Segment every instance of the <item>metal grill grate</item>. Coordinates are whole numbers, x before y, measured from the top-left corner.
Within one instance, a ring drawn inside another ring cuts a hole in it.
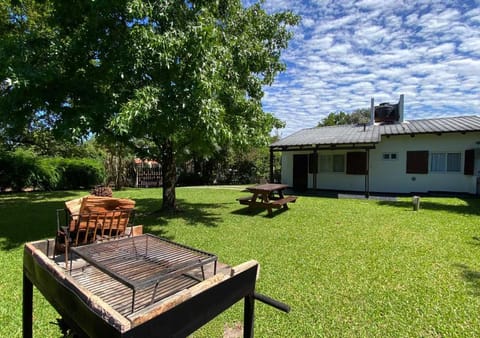
[[[113,278],[109,283],[118,284],[117,281],[132,290],[131,313],[135,311],[136,300],[145,303],[145,297],[150,299],[150,304],[176,292],[178,286],[184,284],[188,287],[200,281],[188,273],[200,267],[202,279],[205,279],[204,265],[214,263],[214,275],[216,271],[217,257],[212,254],[165,240],[149,234],[84,246],[71,248],[71,252],[82,258],[103,273]],[[119,289],[108,285],[107,280],[102,274],[87,278],[88,287],[95,290],[97,294],[108,294],[110,290]],[[121,302],[124,296],[117,296],[117,301]]]

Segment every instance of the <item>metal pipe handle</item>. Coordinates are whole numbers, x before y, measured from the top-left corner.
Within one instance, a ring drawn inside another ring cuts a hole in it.
[[[289,313],[291,308],[290,307],[290,306],[286,304],[271,298],[265,295],[255,292],[254,293],[254,298],[264,303],[273,307],[286,313]]]

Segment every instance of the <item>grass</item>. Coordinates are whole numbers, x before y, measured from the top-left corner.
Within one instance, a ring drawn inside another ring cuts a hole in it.
[[[422,198],[420,212],[412,211],[411,200],[406,198],[395,202],[369,200],[339,199],[302,196],[286,211],[269,218],[266,212],[248,213],[234,199],[244,194],[240,190],[205,188],[177,188],[177,197],[182,211],[174,215],[156,212],[160,205],[161,189],[133,189],[113,193],[118,197],[129,197],[137,200],[138,222],[146,225],[146,231],[217,254],[221,261],[234,265],[253,258],[260,262],[261,271],[256,290],[288,304],[293,308],[287,315],[261,303],[256,303],[255,335],[259,337],[480,337],[480,320],[477,313],[480,308],[480,200],[472,198]],[[83,191],[0,195],[0,262],[2,269],[0,276],[0,295],[2,302],[0,309],[0,337],[21,337],[22,251],[25,242],[54,236],[55,228],[55,209],[60,208],[65,200],[84,195]],[[60,337],[60,332],[54,324],[58,315],[35,288],[34,297],[34,337]],[[243,303],[238,303],[195,333],[192,337],[221,337],[226,326],[232,327],[242,319]]]

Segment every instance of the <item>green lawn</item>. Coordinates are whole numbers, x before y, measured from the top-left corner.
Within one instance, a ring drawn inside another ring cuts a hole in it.
[[[476,199],[446,198],[422,198],[420,212],[414,212],[409,197],[393,202],[301,196],[289,210],[268,218],[266,211],[250,215],[234,199],[245,194],[238,189],[177,188],[177,198],[182,211],[174,215],[155,212],[160,206],[161,189],[128,190],[113,193],[117,197],[129,197],[137,200],[138,222],[146,225],[145,231],[217,254],[221,261],[234,265],[250,259],[257,259],[262,267],[256,290],[291,305],[292,311],[286,314],[261,303],[256,303],[255,333],[257,337],[480,337],[480,201]],[[55,230],[55,209],[62,207],[64,201],[85,194],[81,192],[55,192],[0,195],[0,262],[2,269],[0,276],[0,337],[21,337],[22,269],[22,250],[25,242],[54,236]],[[35,289],[34,298],[34,337],[60,337],[60,332],[54,323],[58,315]],[[239,303],[195,333],[193,337],[221,337],[225,326],[233,326],[242,319],[243,304]]]

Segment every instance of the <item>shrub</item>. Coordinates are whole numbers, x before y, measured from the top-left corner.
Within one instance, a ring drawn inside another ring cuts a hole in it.
[[[207,183],[200,173],[192,173],[182,172],[178,177],[177,181],[177,185],[180,186],[194,186],[203,185]]]
[[[105,170],[102,163],[93,159],[87,159],[57,159],[57,169],[60,173],[60,180],[56,189],[68,189],[87,188],[103,183],[105,176]]]
[[[94,159],[73,159],[37,157],[33,151],[27,149],[19,148],[12,152],[6,151],[0,151],[0,190],[10,188],[15,191],[19,191],[26,188],[33,188],[46,190],[73,189],[92,187],[103,182],[105,175],[105,171],[102,162]]]
[[[12,152],[2,152],[0,156],[0,186],[2,189],[11,188],[16,191],[18,191],[26,187],[30,187],[34,186],[36,182],[37,164],[37,160],[35,154],[29,150],[20,148]]]
[[[61,179],[61,175],[54,162],[49,158],[43,158],[38,161],[37,182],[37,187],[44,190],[54,190],[58,188],[58,185]]]

